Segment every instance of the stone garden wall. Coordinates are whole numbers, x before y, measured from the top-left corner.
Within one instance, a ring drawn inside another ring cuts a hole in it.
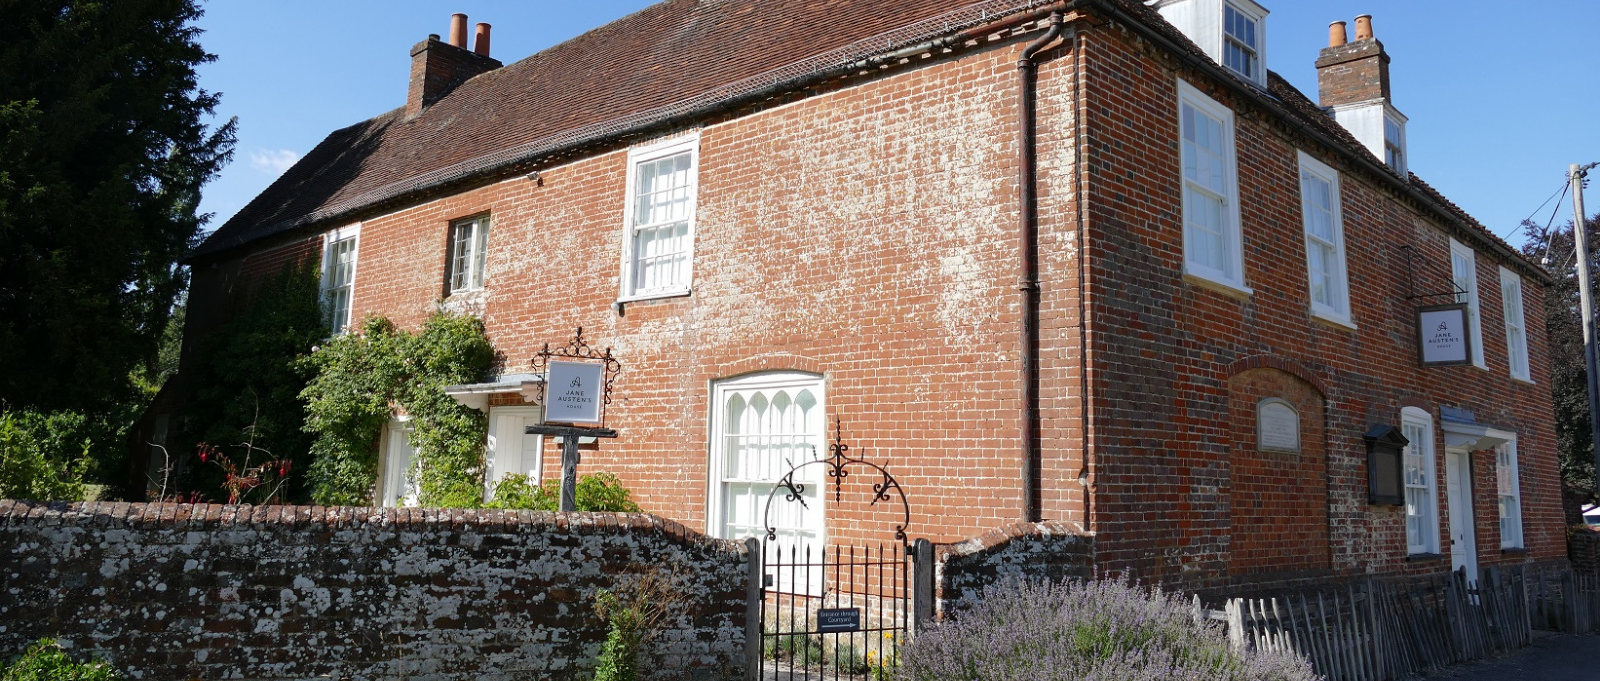
[[[100,655],[133,679],[588,679],[606,629],[591,611],[596,589],[619,586],[645,570],[671,570],[687,602],[644,656],[654,679],[738,678],[743,671],[747,553],[742,544],[706,538],[670,521],[647,515],[495,511],[97,503],[48,505],[0,499],[0,656],[14,654],[36,638],[55,637],[77,654]]]
[[[978,537],[957,543],[936,546],[936,598],[941,612],[949,612],[965,598],[977,596],[985,586],[1008,578],[1039,579],[1058,581],[1068,578],[1087,578],[1092,576],[1094,555],[1094,539],[1075,524],[1062,522],[1016,524],[990,531]]]

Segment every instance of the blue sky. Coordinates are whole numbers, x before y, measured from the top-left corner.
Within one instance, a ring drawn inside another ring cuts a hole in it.
[[[1568,164],[1600,161],[1600,80],[1591,43],[1593,27],[1600,25],[1600,1],[1528,0],[1512,3],[1479,0],[1260,0],[1273,12],[1268,20],[1269,66],[1316,99],[1316,53],[1326,45],[1328,22],[1374,13],[1375,33],[1390,52],[1395,105],[1410,118],[1408,138],[1412,169],[1513,244],[1523,241],[1514,228],[1562,185]],[[328,133],[403,105],[409,72],[409,47],[430,33],[447,34],[450,13],[458,11],[493,25],[493,56],[510,63],[651,4],[646,0],[553,1],[456,0],[446,3],[417,0],[343,0],[339,2],[233,0],[205,2],[202,44],[220,59],[200,70],[202,88],[223,93],[220,117],[238,116],[240,125],[237,159],[206,189],[201,211],[216,213],[211,229],[225,221]],[[1556,222],[1570,221],[1570,204],[1556,212]],[[1554,203],[1541,210],[1535,220],[1545,223]]]

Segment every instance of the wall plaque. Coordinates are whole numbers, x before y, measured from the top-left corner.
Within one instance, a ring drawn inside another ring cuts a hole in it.
[[[1403,462],[1404,450],[1410,443],[1398,429],[1386,423],[1372,427],[1364,436],[1368,455],[1367,465],[1369,480],[1369,503],[1376,505],[1403,506],[1405,502],[1403,480]]]
[[[1301,450],[1300,431],[1300,418],[1296,410],[1287,402],[1278,398],[1269,398],[1258,403],[1258,449],[1267,450],[1297,452]]]
[[[1472,360],[1471,344],[1475,341],[1471,337],[1468,323],[1470,315],[1466,304],[1447,305],[1423,307],[1418,309],[1419,353],[1422,366],[1453,366],[1471,364]]]
[[[589,424],[601,422],[601,408],[605,366],[599,363],[587,362],[572,362],[551,360],[548,365],[544,420],[548,423]]]

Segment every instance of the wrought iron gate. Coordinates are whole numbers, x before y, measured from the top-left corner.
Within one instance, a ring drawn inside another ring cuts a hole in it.
[[[794,464],[768,496],[762,520],[767,533],[760,545],[762,588],[752,613],[759,612],[759,661],[750,672],[750,678],[788,680],[889,679],[917,622],[931,615],[931,546],[926,541],[908,542],[906,530],[910,523],[909,505],[898,481],[880,465],[848,455],[850,447],[842,441],[837,422],[834,442],[829,445],[830,457]],[[872,482],[864,510],[895,513],[899,519],[890,522],[893,537],[880,542],[808,542],[797,535],[784,536],[774,519],[774,505],[797,504],[805,508],[808,484],[831,488],[836,507],[844,501],[850,477],[865,474],[869,479],[852,485],[851,492],[866,490],[865,482]],[[916,596],[926,590],[925,600]]]

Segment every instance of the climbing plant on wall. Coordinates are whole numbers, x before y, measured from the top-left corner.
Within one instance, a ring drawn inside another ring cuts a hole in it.
[[[314,502],[327,505],[370,505],[377,471],[379,438],[383,428],[397,408],[408,415],[414,428],[409,440],[414,452],[410,474],[418,483],[418,503],[431,507],[474,507],[482,504],[484,450],[488,421],[482,413],[459,404],[443,392],[446,385],[482,382],[494,360],[494,351],[478,317],[434,313],[415,334],[397,328],[389,319],[379,316],[365,320],[358,332],[337,337],[302,360],[314,376],[302,394],[307,406],[306,431],[315,435],[310,475]]]

